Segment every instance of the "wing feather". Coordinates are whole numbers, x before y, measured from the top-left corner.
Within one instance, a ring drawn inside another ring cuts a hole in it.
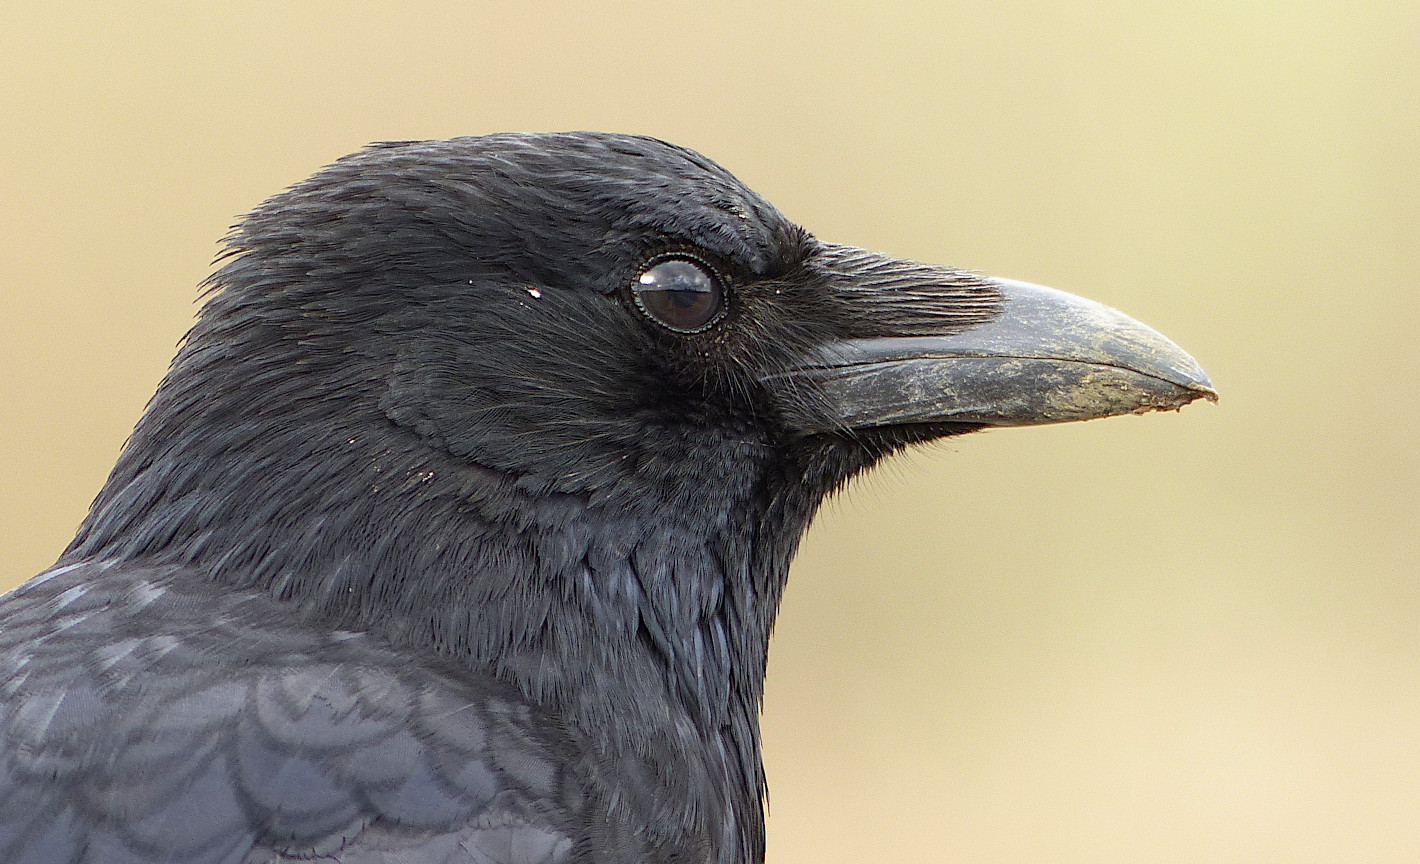
[[[428,669],[358,635],[321,631],[290,620],[281,605],[258,595],[195,588],[169,571],[114,568],[96,564],[53,573],[0,600],[0,780],[0,859],[13,864],[263,864],[274,862],[537,864],[562,860],[570,852],[571,803],[563,798],[562,766],[553,754],[566,748],[561,732],[498,683]]]

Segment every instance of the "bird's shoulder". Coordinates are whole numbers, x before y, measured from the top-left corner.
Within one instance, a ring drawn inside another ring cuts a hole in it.
[[[254,592],[224,591],[175,571],[89,562],[54,569],[0,600],[0,859],[13,864],[176,861],[206,864],[249,864],[294,860],[373,864],[392,862],[539,862],[565,859],[572,844],[572,815],[581,805],[574,777],[580,759],[566,732],[491,678],[453,674],[363,636],[301,625],[281,603]]]

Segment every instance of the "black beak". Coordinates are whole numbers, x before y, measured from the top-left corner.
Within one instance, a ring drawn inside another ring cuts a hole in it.
[[[923,305],[909,336],[893,334],[844,339],[824,346],[779,377],[779,390],[796,394],[791,420],[804,432],[830,432],[900,424],[947,423],[994,426],[1038,425],[1179,408],[1199,398],[1218,399],[1212,383],[1194,359],[1160,333],[1109,307],[1057,290],[1018,281],[970,276],[979,292],[995,292],[990,315],[982,316],[980,295],[973,298],[969,325],[952,318],[950,303],[961,302],[963,273],[851,250],[859,262],[870,255],[881,263],[853,268],[860,282],[841,294],[862,305],[863,315],[888,307],[901,319],[904,302]],[[862,285],[863,274],[892,273],[881,285]],[[943,320],[941,336],[924,331],[923,321]]]

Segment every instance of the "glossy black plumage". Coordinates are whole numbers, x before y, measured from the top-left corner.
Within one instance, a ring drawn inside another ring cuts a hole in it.
[[[355,862],[760,861],[764,844],[757,717],[771,623],[797,541],[823,496],[901,446],[979,426],[925,409],[875,421],[861,388],[900,361],[847,362],[834,346],[895,345],[898,337],[926,338],[934,382],[959,367],[954,338],[994,324],[1017,307],[1004,283],[819,242],[703,156],[650,139],[576,132],[381,144],[342,160],[258,208],[234,232],[214,293],[72,544],[55,567],[0,602],[0,859],[9,862]],[[726,313],[702,331],[680,334],[647,319],[630,288],[649,263],[671,256],[693,261],[726,288]],[[1157,390],[1104,404],[1082,383],[1074,416],[1026,415],[1011,401],[1003,422],[1042,422],[1181,405],[1212,390],[1156,333],[1141,343],[1172,358],[1167,371],[1130,358]]]

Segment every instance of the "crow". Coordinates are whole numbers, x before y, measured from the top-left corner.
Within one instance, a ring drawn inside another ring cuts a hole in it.
[[[1175,408],[1216,393],[1197,363],[1164,337],[1110,308],[1042,287],[903,260],[814,238],[705,156],[648,137],[577,132],[380,143],[340,160],[254,209],[232,232],[199,317],[73,540],[54,566],[0,600],[0,859],[11,864],[418,864],[573,862],[761,862],[764,788],[758,722],[769,635],[794,551],[821,500],[868,467],[907,446],[981,429]]]

